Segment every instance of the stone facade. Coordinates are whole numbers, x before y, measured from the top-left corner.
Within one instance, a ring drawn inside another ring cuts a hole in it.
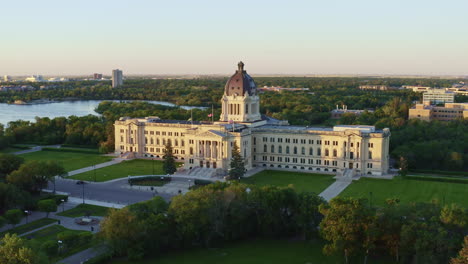
[[[265,167],[270,169],[289,170],[308,172],[325,172],[341,174],[350,169],[356,174],[384,175],[388,173],[389,165],[389,143],[390,133],[389,129],[377,130],[372,126],[336,126],[332,128],[322,128],[291,126],[287,122],[260,115],[259,110],[259,98],[254,81],[243,69],[243,63],[239,63],[239,69],[227,82],[222,100],[222,113],[219,121],[211,123],[171,120],[162,120],[157,117],[135,118],[121,118],[115,122],[115,150],[121,154],[132,152],[138,157],[162,157],[165,144],[170,141],[177,159],[184,162],[183,169],[190,170],[200,167],[216,169],[221,174],[228,173],[233,145],[238,144],[248,170],[257,167]]]

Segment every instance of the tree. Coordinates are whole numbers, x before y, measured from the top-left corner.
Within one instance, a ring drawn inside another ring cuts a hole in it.
[[[46,213],[46,217],[49,217],[49,213],[52,212],[56,212],[57,210],[57,204],[54,200],[50,199],[45,199],[47,200],[40,200],[38,203],[38,207],[39,211],[44,212]]]
[[[244,161],[240,153],[239,147],[238,147],[236,142],[234,142],[234,145],[232,150],[232,154],[228,176],[229,181],[230,180],[235,180],[239,179],[244,176],[244,175],[246,171]]]
[[[22,239],[15,234],[6,234],[0,241],[0,263],[5,264],[35,264],[44,263],[42,256],[34,250],[27,246],[26,241]]]
[[[459,253],[459,254],[456,258],[452,258],[450,264],[467,264],[468,262],[468,236],[465,236],[463,246]]]
[[[142,227],[137,218],[127,207],[119,210],[111,209],[107,217],[102,221],[99,236],[105,239],[109,244],[114,253],[119,256],[124,256],[129,254],[133,250],[140,248],[142,241],[141,236],[142,234],[141,229]]]
[[[0,182],[0,214],[1,214],[6,210],[15,206],[21,203],[24,197],[24,192],[20,190],[15,186],[11,184],[7,184],[3,183]]]
[[[20,166],[24,161],[24,159],[16,155],[10,154],[4,154],[0,153],[0,179],[5,177],[5,176],[18,169]]]
[[[23,217],[23,213],[21,210],[17,209],[13,209],[6,211],[6,212],[4,216],[7,221],[7,223],[12,225],[14,226],[18,224],[21,220]]]
[[[8,175],[7,180],[10,183],[14,184],[20,188],[32,192],[40,192],[42,188],[46,185],[48,181],[52,180],[56,176],[65,174],[64,168],[55,161],[30,161],[26,163],[21,165],[18,170],[15,171]]]
[[[405,177],[407,175],[408,171],[408,163],[406,158],[402,156],[400,156],[399,165],[400,165],[399,174],[400,176]]]
[[[324,238],[332,243],[325,245],[323,250],[325,254],[331,254],[340,252],[344,253],[346,264],[349,257],[361,253],[365,253],[366,259],[370,249],[373,249],[373,243],[376,237],[375,232],[375,213],[372,209],[368,207],[366,199],[344,198],[338,197],[331,200],[328,206],[324,204],[320,205],[319,210],[325,217],[320,224],[321,232]]]
[[[164,152],[163,161],[163,169],[166,174],[173,174],[177,171],[176,166],[175,159],[173,154],[173,150],[170,139],[168,140],[163,151]]]
[[[0,216],[0,228],[1,228],[5,225],[6,221],[7,221],[4,217]]]

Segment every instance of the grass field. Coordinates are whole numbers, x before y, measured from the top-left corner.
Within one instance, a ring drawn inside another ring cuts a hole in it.
[[[328,186],[334,182],[333,175],[318,174],[281,171],[266,170],[258,173],[250,177],[240,180],[245,183],[262,185],[267,185],[286,186],[292,184],[297,191],[307,191],[314,192],[318,194],[325,190]]]
[[[3,149],[2,150],[1,148],[0,153],[12,153],[24,150],[26,149],[13,147],[8,147]]]
[[[36,244],[40,246],[45,242],[50,241],[57,242],[57,235],[62,232],[66,231],[77,234],[85,233],[89,233],[89,231],[70,230],[60,225],[54,225],[49,227],[45,228],[33,233],[26,236],[29,239],[31,239],[31,242]],[[91,240],[84,244],[75,246],[67,249],[67,251],[61,254],[50,259],[51,263],[54,263],[61,259],[65,258],[76,253],[84,250],[92,246],[93,241]]]
[[[113,157],[104,156],[97,154],[74,152],[68,152],[50,151],[45,150],[41,151],[33,152],[20,155],[22,157],[27,161],[32,160],[46,161],[51,160],[56,161],[64,167],[66,171],[70,171],[94,165],[95,164],[103,163],[111,160]]]
[[[7,233],[13,234],[17,234],[19,235],[36,229],[53,223],[55,223],[58,221],[55,219],[47,218],[43,218],[38,220],[37,220],[8,230],[1,233],[0,232],[0,237],[2,237]]]
[[[164,162],[157,160],[149,160],[138,159],[134,160],[124,161],[118,164],[106,167],[100,169],[96,169],[96,182],[110,181],[109,180],[131,176],[144,175],[149,175],[153,174],[153,164],[154,166],[154,174],[157,175],[165,174],[162,167]],[[90,181],[94,181],[94,171],[91,171],[79,174],[77,174],[69,178],[74,179]]]
[[[61,216],[72,217],[79,217],[83,216],[87,213],[89,212],[91,216],[106,216],[110,208],[101,206],[86,204],[80,204],[76,206],[76,207],[57,214],[57,215]]]
[[[453,183],[430,181],[421,181],[417,180],[396,178],[392,180],[361,178],[362,179],[355,181],[339,195],[343,197],[349,196],[354,197],[361,197],[370,198],[370,192],[372,192],[372,203],[378,205],[382,205],[387,198],[399,198],[402,203],[419,202],[429,202],[433,200],[437,200],[441,203],[449,204],[454,203],[467,207],[468,207],[468,184]]]
[[[322,252],[323,243],[319,242],[309,242],[281,240],[256,240],[252,241],[229,244],[222,248],[204,249],[196,249],[192,250],[178,251],[150,259],[138,261],[116,260],[111,260],[108,264],[150,264],[156,263],[161,264],[180,264],[184,263],[199,264],[216,264],[220,263],[227,264],[257,264],[261,263],[276,264],[340,264],[344,263],[343,258],[335,256],[324,256]],[[377,264],[392,263],[392,262],[369,259],[369,263]],[[364,263],[360,258],[356,258],[350,263]]]

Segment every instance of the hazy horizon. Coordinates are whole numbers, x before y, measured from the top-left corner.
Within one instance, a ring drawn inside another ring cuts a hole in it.
[[[248,73],[260,75],[391,75],[468,76],[468,20],[461,11],[468,8],[468,1],[400,1],[384,2],[367,0],[355,1],[333,0],[324,2],[314,1],[207,1],[112,1],[108,0],[69,2],[55,0],[43,1],[27,1],[3,2],[0,21],[3,39],[0,43],[0,75],[90,75],[95,72],[110,75],[112,69],[118,68],[128,75],[232,75],[238,61],[244,60]]]

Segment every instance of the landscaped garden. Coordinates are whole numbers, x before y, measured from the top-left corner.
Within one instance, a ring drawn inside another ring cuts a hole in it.
[[[15,234],[21,235],[22,234],[39,228],[53,223],[56,223],[57,221],[56,219],[46,218],[43,218],[36,220],[26,224],[10,229],[1,233],[0,232],[0,237],[3,237],[6,233]]]
[[[165,174],[163,170],[163,162],[159,160],[150,160],[136,159],[134,160],[124,161],[118,164],[98,169],[94,171],[90,171],[72,176],[71,179],[83,180],[90,181],[94,181],[96,175],[96,181],[99,182],[108,181],[113,179],[122,178],[130,176],[145,175],[160,175]]]
[[[25,236],[34,244],[40,245],[39,247],[48,255],[51,262],[55,262],[66,257],[86,249],[92,246],[92,233],[88,231],[71,230],[59,225],[54,225]]]
[[[436,200],[442,204],[448,204],[455,203],[468,208],[468,184],[435,181],[431,181],[410,179],[404,179],[397,177],[392,180],[376,179],[362,178],[348,186],[340,195],[343,197],[362,197],[371,199],[373,204],[377,205],[381,205],[389,198],[396,198],[400,199],[401,203],[420,202],[429,202]]]
[[[252,176],[241,180],[243,183],[261,185],[266,185],[287,186],[291,184],[298,191],[303,191],[314,192],[318,194],[325,190],[328,186],[334,182],[333,175],[318,174],[310,173],[304,173],[285,171],[281,171],[267,170],[258,173]]]
[[[118,264],[150,264],[154,263],[163,264],[180,264],[184,263],[201,264],[216,264],[220,263],[227,264],[256,264],[260,263],[281,264],[287,263],[292,264],[317,263],[324,264],[339,264],[343,263],[344,258],[335,256],[326,256],[322,253],[323,243],[315,241],[310,242],[283,240],[255,240],[246,242],[230,243],[217,248],[205,249],[195,249],[191,250],[177,251],[164,255],[139,261],[115,260],[107,263]],[[394,262],[370,259],[368,263],[381,264]],[[360,259],[355,263],[363,263]]]
[[[34,152],[19,155],[27,161],[33,160],[42,161],[46,161],[50,160],[55,161],[62,165],[67,172],[82,168],[110,161],[112,157],[100,155],[101,154],[91,152],[73,151],[46,150],[45,150]]]
[[[106,216],[110,208],[106,207],[88,204],[80,204],[73,208],[60,213],[56,214],[60,216],[73,217],[79,217],[87,215],[94,216]]]

